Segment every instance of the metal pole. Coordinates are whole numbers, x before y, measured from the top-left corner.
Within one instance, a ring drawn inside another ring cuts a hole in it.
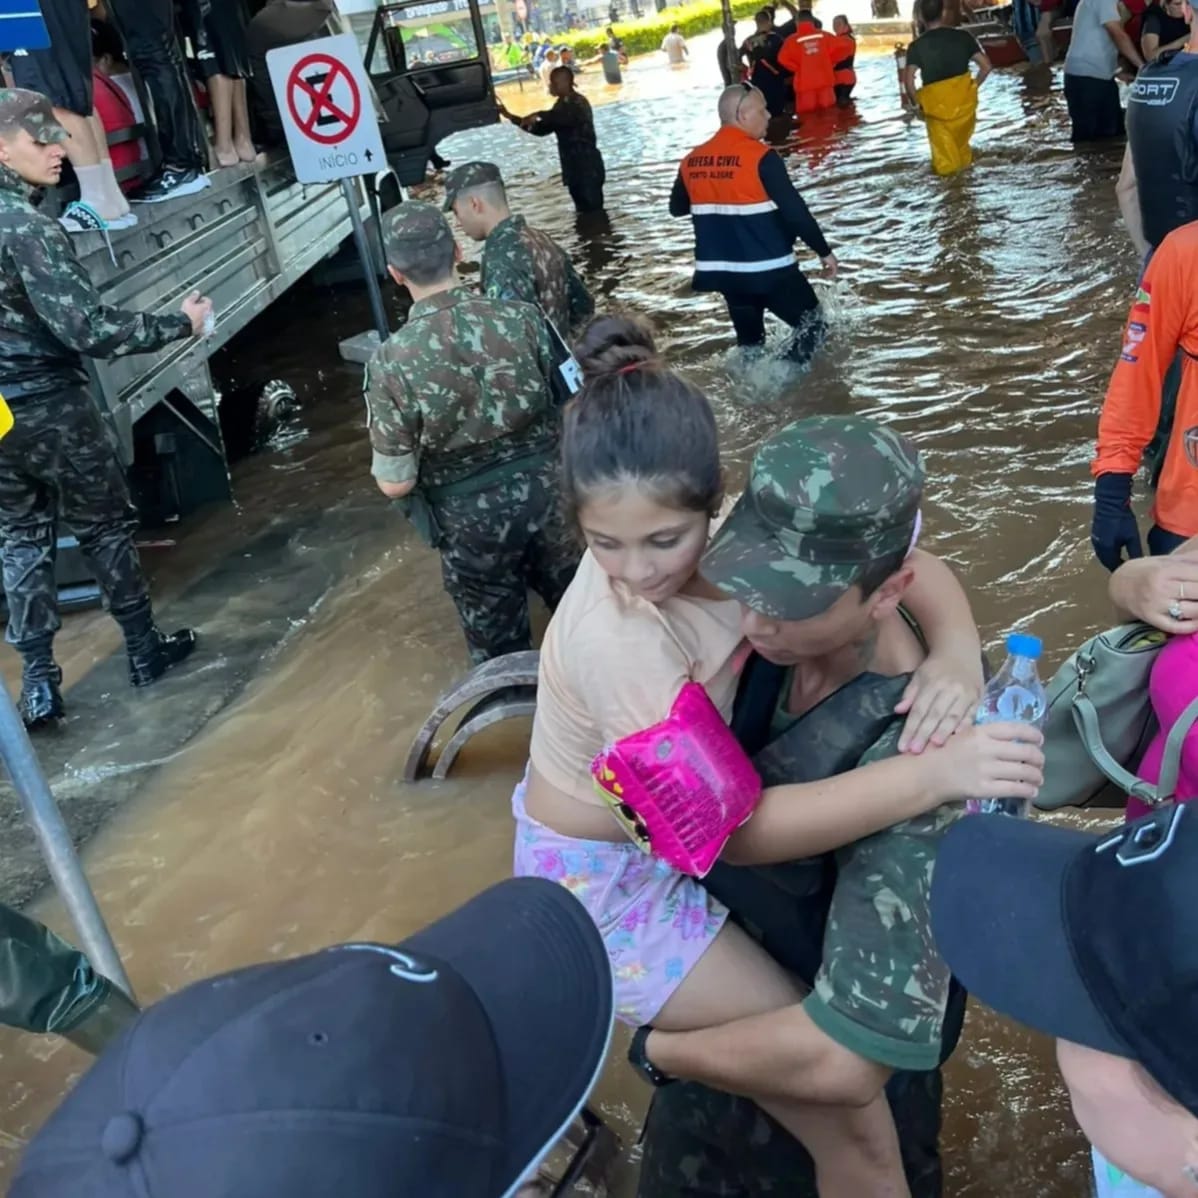
[[[85,875],[61,812],[51,792],[23,723],[6,688],[0,685],[0,754],[38,841],[43,858],[78,933],[81,945],[94,967],[134,999],[132,987]]]
[[[725,61],[735,83],[739,68],[739,61],[737,53],[735,27],[735,20],[732,10],[731,0],[722,0],[722,23],[724,39],[723,53]]]
[[[374,322],[381,341],[385,341],[390,333],[383,303],[381,292],[358,203],[355,184],[348,178],[342,178],[341,189],[349,210],[355,242],[365,278]]]

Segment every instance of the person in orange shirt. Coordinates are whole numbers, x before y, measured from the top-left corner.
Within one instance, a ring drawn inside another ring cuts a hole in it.
[[[1096,453],[1090,467],[1096,481],[1091,538],[1096,556],[1111,571],[1125,559],[1142,556],[1139,528],[1130,505],[1133,478],[1159,429],[1164,450],[1147,540],[1150,554],[1166,554],[1198,532],[1198,325],[1198,221],[1176,228],[1162,241],[1143,276],[1125,328],[1122,349],[1110,381],[1100,417]],[[1162,413],[1162,390],[1166,374],[1177,358],[1181,380],[1173,412]]]
[[[838,15],[833,18],[833,38],[829,48],[831,49],[834,69],[834,90],[838,106],[845,107],[851,102],[852,92],[857,80],[855,68],[856,38],[846,15]]]
[[[832,45],[839,41],[818,27],[810,20],[803,20],[798,25],[794,34],[786,40],[778,55],[778,63],[793,75],[796,114],[832,107],[836,104],[834,63]]]

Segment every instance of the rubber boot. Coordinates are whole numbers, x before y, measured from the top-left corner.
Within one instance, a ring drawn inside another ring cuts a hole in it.
[[[40,637],[33,641],[24,643],[18,647],[23,659],[22,688],[17,708],[28,731],[42,730],[53,726],[64,717],[64,706],[61,694],[62,672],[53,659],[52,637]]]
[[[154,622],[151,610],[148,605],[139,611],[116,616],[125,635],[130,668],[130,682],[133,687],[149,686],[173,666],[181,662],[193,652],[197,639],[195,631],[185,627],[171,634],[164,634]]]
[[[99,1055],[107,1045],[132,1024],[139,1014],[139,1008],[111,981],[108,985],[108,992],[102,1001],[90,1011],[80,1023],[68,1030],[61,1033],[64,1038],[93,1055]]]

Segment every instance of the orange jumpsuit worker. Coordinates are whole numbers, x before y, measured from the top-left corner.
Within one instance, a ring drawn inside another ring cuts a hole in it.
[[[836,104],[834,69],[829,44],[837,40],[815,26],[811,21],[805,20],[798,24],[794,35],[787,39],[778,54],[778,63],[793,75],[796,114],[832,107]]]
[[[1198,361],[1198,221],[1176,228],[1161,242],[1143,277],[1125,329],[1120,358],[1113,372],[1100,416],[1097,449],[1090,469],[1096,480],[1091,540],[1097,557],[1110,570],[1116,569],[1126,553],[1130,559],[1142,555],[1139,531],[1130,503],[1133,477],[1160,424],[1162,385],[1167,371],[1181,351],[1181,380],[1151,515],[1153,523],[1147,538],[1150,553],[1165,555],[1198,532]]]

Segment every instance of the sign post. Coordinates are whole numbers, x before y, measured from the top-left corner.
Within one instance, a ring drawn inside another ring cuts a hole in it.
[[[265,58],[297,180],[302,183],[339,182],[349,210],[355,242],[363,269],[375,325],[382,341],[390,334],[380,290],[352,179],[384,168],[386,159],[368,81],[356,39],[352,34],[343,34],[270,50]]]

